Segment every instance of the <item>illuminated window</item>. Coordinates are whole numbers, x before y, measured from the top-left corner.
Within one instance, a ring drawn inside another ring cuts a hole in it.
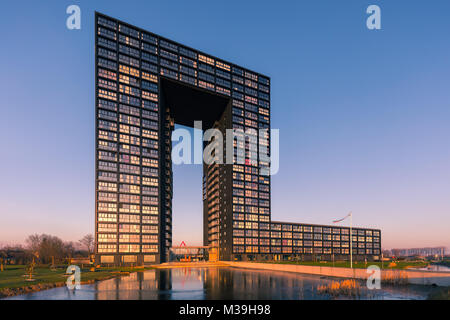
[[[203,55],[199,55],[198,57],[199,61],[202,61],[203,62],[214,66],[215,62],[214,59],[208,57]]]

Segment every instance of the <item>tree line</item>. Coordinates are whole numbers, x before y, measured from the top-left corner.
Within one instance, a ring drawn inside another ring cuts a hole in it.
[[[27,264],[34,260],[37,263],[43,264],[58,263],[66,263],[69,258],[89,257],[94,250],[94,239],[93,235],[89,234],[85,236],[77,242],[69,241],[64,241],[56,236],[45,234],[36,234],[28,236],[24,246],[20,245],[14,246],[6,246],[0,249],[0,259],[9,264]]]

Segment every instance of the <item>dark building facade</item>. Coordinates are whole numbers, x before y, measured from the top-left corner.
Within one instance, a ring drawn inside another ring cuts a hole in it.
[[[270,126],[270,78],[266,76],[167,39],[96,12],[96,251],[97,263],[160,263],[166,261],[172,244],[172,183],[171,135],[175,123],[193,127],[196,120],[201,120],[203,129],[215,128],[226,134],[227,129],[243,130],[244,140],[233,139],[233,159],[244,159],[233,164],[204,164],[203,190],[204,220],[204,244],[215,249],[219,259],[230,260],[300,258],[348,258],[350,251],[350,228],[275,222],[271,220],[270,201],[270,175],[263,173],[270,163],[258,155],[250,146],[252,142],[261,142],[270,149]],[[353,253],[356,258],[377,259],[380,253],[381,235],[379,230],[354,228],[353,233]]]

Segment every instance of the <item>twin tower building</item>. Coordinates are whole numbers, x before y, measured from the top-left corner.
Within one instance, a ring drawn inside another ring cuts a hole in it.
[[[210,254],[221,260],[349,259],[351,250],[355,259],[379,260],[381,247],[381,230],[352,228],[334,226],[314,225],[273,221],[271,214],[271,177],[267,173],[270,163],[251,148],[251,143],[264,141],[265,147],[270,148],[270,129],[270,117],[270,78],[264,75],[193,49],[96,12],[95,20],[96,134],[96,212],[95,217],[96,259],[98,264],[154,264],[168,261],[172,240],[173,199],[172,144],[171,136],[175,123],[192,127],[195,121],[202,121],[203,130],[214,128],[224,133],[228,129],[246,133],[243,141],[237,137],[233,142],[233,155],[234,163],[203,163],[203,244],[210,247]]]

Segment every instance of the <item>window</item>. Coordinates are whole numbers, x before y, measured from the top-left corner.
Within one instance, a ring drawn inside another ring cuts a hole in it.
[[[199,61],[204,62],[206,63],[214,66],[214,61],[215,63],[214,59],[211,58],[203,55],[199,55],[198,57]]]
[[[115,30],[116,30],[116,23],[112,21],[106,19],[102,17],[98,17],[98,24],[112,29]]]
[[[176,51],[174,52],[178,51],[178,46],[172,43],[165,41],[166,40],[161,40],[160,42],[160,46],[170,50]]]

